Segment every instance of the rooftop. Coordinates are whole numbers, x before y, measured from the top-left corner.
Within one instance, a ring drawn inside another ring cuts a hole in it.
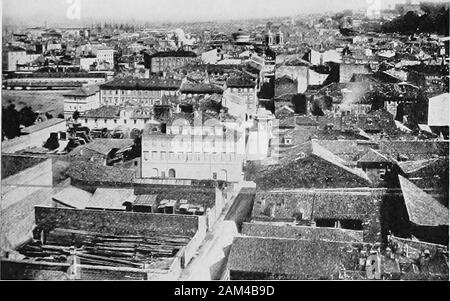
[[[418,225],[429,226],[449,225],[449,210],[435,199],[431,196],[416,186],[404,177],[399,176],[399,179],[401,187],[409,218],[411,222]]]
[[[125,90],[178,90],[181,85],[181,80],[161,78],[155,77],[147,79],[126,77],[127,78],[117,78],[109,82],[100,85],[100,89],[105,90],[114,90],[118,89]]]
[[[40,122],[33,125],[25,128],[21,130],[22,133],[29,134],[45,129],[52,126],[64,123],[65,125],[65,121],[64,119],[56,118],[52,118],[45,121]]]
[[[105,209],[116,210],[125,210],[125,203],[133,203],[136,197],[133,189],[120,188],[97,188],[88,204],[87,208]]]

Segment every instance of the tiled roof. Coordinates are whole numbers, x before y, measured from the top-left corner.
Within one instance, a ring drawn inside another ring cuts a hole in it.
[[[435,155],[441,156],[448,156],[449,152],[449,141],[415,141],[385,140],[381,140],[379,143],[380,150],[381,152],[390,154],[394,159],[401,155],[406,157],[410,160],[421,160],[434,157]]]
[[[31,126],[25,128],[21,130],[22,133],[26,133],[30,134],[47,128],[58,124],[65,123],[65,121],[64,119],[56,118],[52,118],[45,121],[37,123]]]
[[[399,179],[405,203],[410,221],[418,225],[427,226],[449,225],[449,209],[444,206],[428,194],[400,175]]]
[[[125,210],[124,203],[128,202],[133,203],[136,197],[133,189],[127,189],[123,188],[119,189],[107,188],[97,188],[91,199],[89,203],[86,207],[89,208],[104,209],[121,210]]]
[[[367,153],[361,157],[358,161],[358,163],[393,163],[393,161],[394,160],[390,159],[377,151],[373,149],[369,149]]]
[[[86,111],[81,117],[98,118],[117,118],[121,115],[120,114],[121,107],[117,106],[103,106],[99,108]]]
[[[242,234],[248,236],[283,238],[314,240],[341,241],[346,241],[363,242],[363,231],[349,230],[338,228],[312,227],[308,226],[283,226],[266,223],[243,223],[242,230]]]
[[[98,138],[96,139],[95,139],[91,142],[85,145],[85,147],[89,149],[99,153],[103,155],[107,155],[114,149],[119,149],[119,150],[127,148],[131,148],[134,144],[134,143],[133,139],[114,139],[102,138]]]
[[[255,88],[256,84],[253,80],[247,77],[229,77],[226,83],[227,87],[232,88]]]
[[[194,52],[190,51],[165,51],[163,52],[158,52],[151,54],[150,53],[150,57],[197,57],[197,56]]]
[[[399,162],[399,165],[403,172],[407,174],[411,174],[417,172],[435,164],[443,160],[441,159],[443,158],[433,158],[429,159],[420,160],[412,161],[407,161]]]
[[[130,184],[133,183],[135,172],[133,169],[125,169],[121,167],[108,166],[104,166],[93,162],[75,161],[70,166],[67,171],[67,175],[73,180],[85,182],[95,182],[122,183]]]
[[[380,196],[373,192],[368,191],[362,192],[318,190],[312,190],[294,189],[290,190],[282,189],[277,190],[263,191],[257,191],[252,215],[254,219],[272,221],[295,221],[296,216],[302,212],[302,220],[308,221],[319,218],[334,219],[346,219],[365,220],[377,212],[373,201],[379,199]],[[269,212],[271,208],[274,212]]]
[[[287,154],[279,160],[278,164],[270,166],[261,172],[255,180],[258,186],[264,189],[281,188],[306,188],[313,187],[318,188],[363,187],[367,187],[371,185],[371,181],[362,170],[346,167],[347,162],[335,155],[312,140],[305,145],[298,145]]]
[[[221,94],[223,93],[223,89],[212,84],[200,83],[194,83],[186,82],[186,83],[182,85],[180,89],[181,93],[194,93],[215,94],[213,93]]]
[[[133,90],[178,90],[181,84],[181,80],[161,78],[157,77],[145,79],[141,78],[133,78],[127,77],[125,78],[117,78],[109,82],[100,85],[100,89],[110,89]]]
[[[347,270],[354,270],[354,259],[349,258],[353,248],[352,243],[323,241],[318,240],[314,241],[290,239],[267,238],[257,237],[236,237],[233,242],[228,263],[228,269],[232,271],[269,274],[284,279],[328,279],[337,278],[341,267]]]
[[[147,206],[151,207],[155,205],[157,200],[157,195],[154,195],[148,194],[146,195],[137,195],[135,200],[133,204],[133,206]]]
[[[1,176],[2,180],[8,177],[16,174],[26,169],[30,168],[39,164],[47,160],[45,157],[29,156],[11,154],[1,153]]]
[[[173,185],[168,185],[148,184],[144,186],[138,186],[135,188],[135,192],[138,197],[142,195],[152,195],[156,196],[156,206],[164,199],[169,200],[175,200],[177,203],[181,200],[187,200],[189,204],[202,206],[205,208],[212,208],[215,203],[215,188],[193,186]]]
[[[63,94],[63,96],[78,97],[88,97],[94,95],[99,92],[99,87],[97,86],[93,86],[89,87],[81,87],[78,89],[67,92]]]
[[[79,209],[85,209],[89,202],[92,196],[92,194],[86,191],[73,186],[68,186],[53,196],[52,195],[52,199],[67,206]]]

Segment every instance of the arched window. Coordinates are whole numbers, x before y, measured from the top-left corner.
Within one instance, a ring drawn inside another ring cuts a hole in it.
[[[169,178],[175,178],[176,177],[176,173],[174,169],[169,169]]]
[[[157,168],[153,168],[152,171],[151,177],[158,177],[159,176],[159,172]]]
[[[219,180],[227,181],[228,180],[227,177],[227,170],[223,169],[222,169],[219,174]]]

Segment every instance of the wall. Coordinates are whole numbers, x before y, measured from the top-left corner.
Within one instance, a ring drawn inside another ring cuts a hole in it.
[[[186,140],[181,141],[175,136],[173,140],[169,137],[152,135],[143,137],[142,146],[142,177],[146,178],[161,177],[163,171],[168,178],[170,169],[175,169],[175,178],[190,179],[213,179],[213,173],[216,173],[217,179],[232,182],[238,182],[243,179],[242,168],[245,154],[244,149],[240,147],[243,142],[244,134],[235,143],[235,138],[225,139],[221,136],[214,140],[215,144],[211,149],[207,149],[208,145],[212,145],[212,137],[201,140],[194,140],[188,136]],[[221,146],[228,148],[230,144],[229,151],[225,152],[221,150]]]
[[[50,136],[51,132],[61,132],[59,131],[66,132],[66,123],[63,119],[63,121],[59,123],[27,135],[23,135],[10,140],[6,140],[2,142],[2,153],[13,153],[26,148],[31,147],[42,147],[43,145]]]
[[[1,249],[13,249],[25,242],[32,237],[32,229],[35,223],[34,214],[34,206],[42,206],[51,205],[51,196],[55,193],[52,184],[53,179],[52,174],[52,160],[47,160],[43,162],[9,177],[2,179],[1,186],[2,191],[0,228],[1,230]]]
[[[99,93],[94,94],[88,97],[80,97],[68,96],[64,96],[64,114],[65,118],[72,117],[73,113],[73,112],[77,111],[82,114],[83,113],[88,110],[96,109],[100,106],[99,101]]]

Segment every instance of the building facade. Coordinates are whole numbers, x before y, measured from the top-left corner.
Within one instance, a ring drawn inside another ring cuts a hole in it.
[[[231,182],[239,182],[243,180],[243,164],[245,157],[245,136],[238,131],[230,130],[224,133],[224,127],[217,124],[213,126],[202,126],[198,127],[184,126],[176,127],[172,125],[167,133],[152,132],[149,126],[145,128],[142,140],[142,150],[141,165],[143,178],[171,178],[188,179],[211,180],[221,180]]]
[[[173,79],[162,79],[158,78],[148,79],[126,78],[119,78],[108,83],[106,83],[100,86],[100,105],[123,105],[126,103],[133,103],[142,106],[152,107],[156,104],[162,104],[163,96],[168,97],[178,96],[181,83],[181,81]]]

